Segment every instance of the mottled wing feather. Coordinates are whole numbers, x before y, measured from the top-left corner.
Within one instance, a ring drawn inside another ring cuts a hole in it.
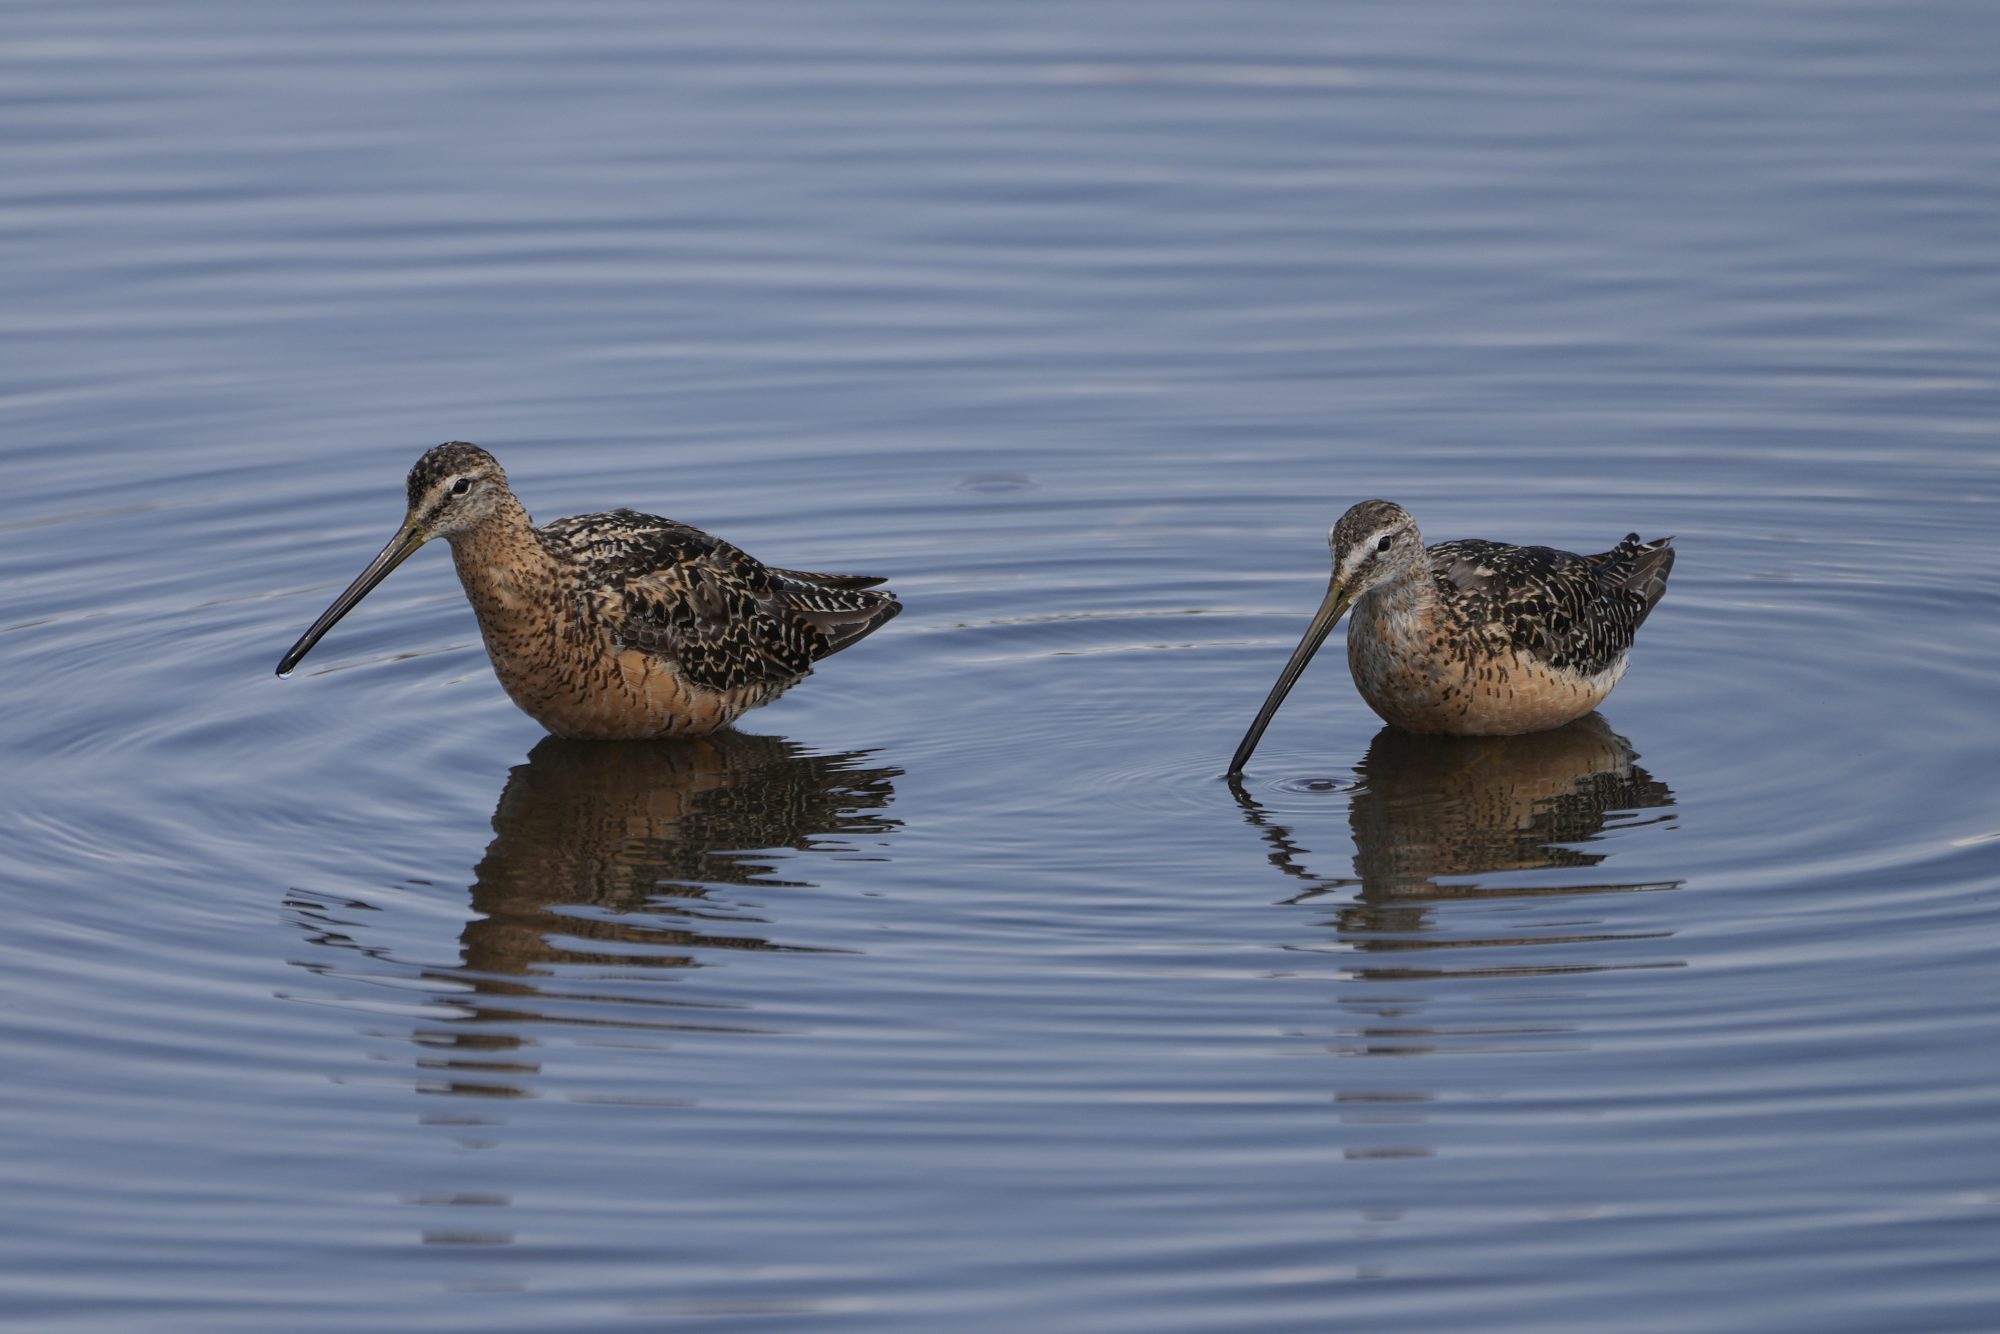
[[[1630,648],[1638,628],[1663,593],[1673,554],[1665,539],[1643,544],[1633,534],[1611,551],[1587,557],[1546,547],[1518,546],[1475,539],[1442,543],[1428,548],[1429,563],[1441,595],[1459,620],[1556,669],[1593,675],[1614,665]]]
[[[789,684],[810,673],[813,662],[845,646],[888,619],[896,605],[891,594],[817,585],[818,576],[770,568],[726,541],[680,522],[627,510],[555,521],[542,529],[545,539],[559,544],[589,568],[618,643],[672,662],[690,683],[719,691],[755,684]],[[869,616],[856,605],[866,599]]]
[[[877,577],[811,573],[770,568],[780,600],[795,614],[816,628],[826,639],[826,647],[815,658],[835,653],[873,632],[901,611],[901,605],[890,591],[876,587],[886,581]]]
[[[812,585],[832,589],[861,590],[878,587],[886,582],[886,577],[877,577],[800,571],[769,567],[774,576],[785,582]]]
[[[1622,590],[1642,597],[1644,602],[1633,625],[1635,631],[1663,597],[1675,557],[1671,536],[1646,542],[1641,541],[1637,533],[1628,533],[1613,550],[1586,557],[1599,568],[1601,577]]]

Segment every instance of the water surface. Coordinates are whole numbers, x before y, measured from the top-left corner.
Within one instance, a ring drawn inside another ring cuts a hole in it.
[[[606,0],[570,6],[15,4],[0,52],[0,349],[0,692],[10,773],[0,965],[0,1322],[38,1331],[845,1327],[860,1330],[1976,1330],[2000,1325],[2000,1003],[1995,550],[2000,17],[1958,5],[1233,4],[653,6]],[[413,558],[283,682],[275,659],[392,532],[408,464],[453,437],[489,446],[539,518],[630,504],[710,528],[776,564],[890,575],[907,611],[733,734],[677,748],[550,741],[496,687],[442,551]],[[1220,771],[1325,586],[1324,529],[1349,502],[1381,494],[1408,505],[1426,531],[1600,550],[1628,531],[1677,535],[1678,569],[1602,715],[1534,739],[1430,743],[1381,730],[1330,651],[1298,687],[1236,788]]]

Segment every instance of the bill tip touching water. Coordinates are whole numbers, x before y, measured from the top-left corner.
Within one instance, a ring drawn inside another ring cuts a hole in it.
[[[407,475],[408,509],[396,535],[279,661],[276,672],[287,676],[323,636],[399,564],[432,538],[446,539],[500,684],[519,707],[556,736],[581,739],[636,739],[707,734],[777,696],[811,672],[813,663],[858,641],[896,616],[901,605],[880,578],[789,570],[766,565],[728,543],[680,522],[624,509],[533,524],[495,458],[474,444],[453,441],[427,450]]]
[[[1347,643],[1350,671],[1365,702],[1387,722],[1410,732],[1459,735],[1513,735],[1559,727],[1596,709],[1624,674],[1636,632],[1663,595],[1673,563],[1672,537],[1646,541],[1631,533],[1609,551],[1586,556],[1550,548],[1465,539],[1424,546],[1414,519],[1399,504],[1370,499],[1352,506],[1333,526],[1328,538],[1333,567],[1326,596],[1233,755],[1227,776],[1239,777],[1277,710],[1335,624],[1352,607]]]

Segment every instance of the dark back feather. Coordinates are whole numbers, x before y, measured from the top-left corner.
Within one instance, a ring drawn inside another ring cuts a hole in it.
[[[792,611],[825,636],[824,649],[814,654],[815,660],[840,651],[881,627],[901,611],[900,601],[886,589],[875,590],[886,581],[880,577],[836,575],[767,568],[780,599]]]
[[[1592,676],[1614,665],[1631,648],[1637,629],[1663,595],[1673,559],[1669,538],[1643,544],[1634,533],[1610,551],[1586,557],[1548,547],[1522,546],[1471,539],[1436,544],[1426,553],[1445,614],[1475,634],[1505,637],[1512,647],[1555,668]]]
[[[1622,541],[1610,551],[1586,558],[1599,567],[1600,577],[1611,586],[1645,599],[1632,626],[1636,631],[1663,596],[1675,559],[1671,536],[1642,543],[1637,533],[1628,533]]]
[[[886,582],[886,578],[878,577],[797,571],[768,567],[773,575],[795,582],[813,584],[834,589],[861,590],[878,587]]]
[[[677,521],[624,509],[554,521],[538,530],[544,542],[590,570],[592,585],[617,640],[625,646],[672,661],[689,682],[719,691],[759,683],[785,685],[809,674],[813,663],[855,642],[892,618],[901,607],[879,578],[798,572],[769,567],[730,543]]]

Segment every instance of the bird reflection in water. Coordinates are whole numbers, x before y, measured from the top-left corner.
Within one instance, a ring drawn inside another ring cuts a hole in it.
[[[1591,999],[1575,991],[1555,1003],[1541,983],[1553,976],[1681,966],[1657,952],[1665,930],[1619,930],[1580,918],[1578,897],[1678,889],[1678,880],[1604,880],[1591,872],[1611,855],[1597,845],[1608,831],[1670,821],[1674,796],[1597,713],[1564,727],[1516,736],[1421,736],[1383,727],[1356,768],[1348,797],[1348,830],[1354,839],[1353,876],[1319,876],[1307,867],[1311,851],[1238,784],[1235,797],[1268,844],[1271,865],[1303,885],[1285,904],[1332,904],[1331,942],[1293,948],[1338,959],[1338,980],[1363,985],[1339,990],[1337,1023],[1323,1050],[1335,1055],[1436,1060],[1460,1053],[1486,1057],[1580,1047],[1570,1015]],[[1333,1097],[1346,1159],[1427,1158],[1436,1152],[1422,1131],[1441,1095],[1400,1062],[1349,1065]],[[1376,1236],[1403,1216],[1399,1209],[1362,1211],[1359,1236]],[[1565,905],[1555,915],[1539,910],[1558,896]]]
[[[1672,792],[1637,764],[1635,752],[1594,713],[1560,729],[1507,737],[1421,736],[1386,727],[1375,737],[1348,792],[1348,822],[1355,849],[1352,876],[1327,877],[1310,870],[1311,851],[1239,784],[1232,788],[1248,819],[1264,834],[1271,864],[1303,887],[1283,904],[1331,906],[1332,942],[1293,946],[1302,953],[1331,955],[1345,984],[1335,1000],[1340,1015],[1324,1049],[1337,1056],[1379,1058],[1538,1052],[1578,1046],[1569,1014],[1589,997],[1567,996],[1552,1011],[1545,989],[1525,990],[1505,980],[1680,965],[1659,957],[1654,943],[1671,932],[1620,930],[1579,918],[1578,897],[1674,889],[1676,881],[1610,881],[1591,874],[1610,854],[1592,847],[1608,831],[1671,820]],[[1421,1130],[1440,1094],[1402,1065],[1348,1066],[1333,1099],[1349,1159],[1427,1158],[1434,1153]],[[1372,1236],[1401,1217],[1399,1210],[1363,1213],[1360,1235]],[[1565,902],[1557,915],[1535,910],[1557,895]]]
[[[779,879],[777,849],[812,850],[824,836],[883,835],[896,824],[878,813],[891,802],[894,770],[864,768],[861,755],[810,755],[781,738],[725,732],[686,742],[578,742],[546,737],[510,775],[493,817],[495,837],[477,868],[471,894],[476,916],[463,931],[463,972],[489,979],[496,994],[535,986],[502,978],[547,973],[556,964],[688,964],[693,957],[670,947],[772,950],[803,948],[775,943],[762,934],[766,922],[714,902],[710,886],[804,887],[803,882]]]
[[[728,1003],[662,995],[653,983],[717,950],[814,952],[813,944],[778,940],[762,911],[717,892],[726,888],[801,889],[807,882],[779,877],[792,852],[843,850],[847,840],[880,837],[898,826],[885,815],[899,770],[869,766],[863,753],[815,755],[782,738],[727,732],[681,741],[581,742],[545,737],[510,774],[493,815],[494,837],[476,868],[457,966],[411,970],[435,999],[432,1019],[410,1036],[424,1050],[425,1092],[502,1098],[526,1096],[540,1063],[525,1054],[540,1041],[528,1030],[552,1024],[648,1031],[755,1031],[730,1017]],[[296,898],[292,904],[319,944],[359,948],[337,908]]]
[[[663,996],[657,983],[728,951],[814,951],[812,944],[775,940],[772,925],[727,890],[805,887],[778,874],[796,852],[834,853],[897,828],[885,814],[900,770],[868,766],[866,754],[813,755],[784,739],[727,732],[686,741],[580,742],[546,738],[509,775],[493,817],[494,837],[477,867],[457,967],[404,965],[363,941],[363,902],[327,903],[296,894],[289,904],[316,947],[361,953],[363,966],[305,962],[314,973],[372,983],[364,1008],[379,1014],[381,987],[429,993],[415,1028],[398,1035],[417,1045],[418,1092],[483,1100],[533,1097],[543,1072],[536,1050],[555,1024],[590,1031],[593,1045],[646,1042],[647,1035],[756,1031],[719,1000]],[[404,1195],[411,1206],[449,1206],[455,1215],[498,1224],[512,1197],[502,1191],[451,1189]],[[488,1148],[497,1118],[462,1102],[434,1104],[421,1121],[448,1128],[461,1148]],[[515,1234],[504,1226],[423,1226],[423,1245],[455,1248],[509,1246]],[[673,1103],[671,1098],[571,1094],[573,1101]]]
[[[1565,875],[1536,884],[1515,873],[1545,870],[1573,871],[1599,866],[1609,854],[1590,847],[1608,830],[1672,820],[1673,792],[1636,763],[1636,753],[1596,713],[1556,730],[1508,737],[1422,736],[1384,727],[1356,770],[1347,812],[1355,850],[1352,877],[1320,877],[1307,868],[1308,850],[1239,784],[1233,789],[1249,820],[1265,834],[1272,864],[1307,887],[1286,902],[1305,903],[1340,895],[1331,920],[1343,950],[1365,955],[1400,955],[1405,963],[1355,966],[1350,975],[1362,980],[1449,976],[1514,976],[1658,965],[1547,958],[1548,947],[1653,938],[1667,934],[1579,930],[1573,914],[1553,930],[1532,930],[1513,913],[1501,932],[1484,927],[1495,919],[1476,910],[1450,921],[1446,908],[1478,909],[1530,898],[1642,892],[1676,888],[1678,881],[1611,882]],[[1419,966],[1407,960],[1414,951],[1499,950],[1472,966]],[[1504,882],[1480,879],[1508,872]]]

